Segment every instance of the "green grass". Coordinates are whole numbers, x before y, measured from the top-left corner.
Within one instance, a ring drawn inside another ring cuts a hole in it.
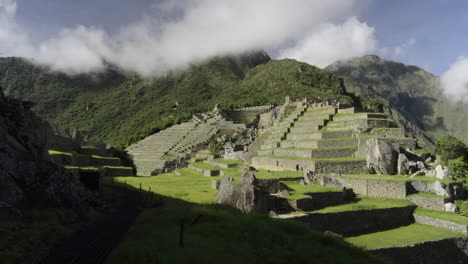
[[[214,161],[218,163],[230,165],[234,165],[239,164],[239,161],[238,160],[234,160],[220,159],[214,159]]]
[[[12,263],[35,263],[40,261],[40,259],[46,255],[48,250],[47,243],[56,243],[72,233],[76,228],[76,221],[78,217],[76,213],[70,210],[53,209],[47,208],[22,211],[31,220],[27,221],[0,221],[0,255],[1,263],[5,264]]]
[[[49,155],[63,155],[72,156],[72,153],[64,152],[53,150],[48,150]]]
[[[415,212],[417,214],[436,218],[449,221],[460,224],[464,225],[468,225],[468,217],[461,216],[451,212],[438,211],[432,210],[427,209],[417,208]]]
[[[409,197],[417,197],[434,198],[448,198],[448,196],[444,196],[431,193],[415,193],[417,194],[413,194],[406,196]]]
[[[468,201],[458,200],[456,200],[455,203],[459,209],[462,213],[468,214]]]
[[[200,161],[202,162],[197,162],[193,163],[195,167],[203,169],[212,170],[217,169],[214,166],[208,163],[204,162]]]
[[[316,151],[323,150],[343,150],[352,149],[356,149],[356,147],[354,146],[346,146],[342,147],[334,147],[316,148],[274,148],[276,149],[293,150],[312,150]]]
[[[284,182],[282,183],[286,185],[293,190],[288,192],[291,194],[286,198],[290,200],[296,200],[306,198],[310,198],[311,196],[306,194],[310,193],[314,193],[335,192],[341,192],[340,188],[324,186],[317,184],[302,185],[296,182]]]
[[[265,215],[253,213],[246,215],[226,206],[214,205],[216,194],[210,186],[212,177],[204,177],[193,170],[187,169],[181,169],[182,176],[176,176],[172,173],[164,174],[153,177],[139,178],[135,177],[115,178],[121,182],[126,181],[130,185],[138,189],[140,182],[145,190],[151,186],[153,192],[165,199],[162,207],[146,210],[141,214],[121,242],[108,259],[108,263],[190,263],[199,264],[220,263],[226,264],[237,263],[375,263],[382,263],[382,260],[372,256],[358,248],[351,246],[341,239],[337,237],[313,230],[300,223],[287,220],[272,219]],[[184,248],[179,247],[178,241],[180,220],[185,218],[186,228],[184,235]],[[199,217],[196,223],[191,223]]]
[[[334,213],[346,211],[350,211],[369,210],[390,208],[410,206],[413,204],[407,200],[387,199],[377,199],[361,197],[362,198],[358,198],[353,202],[348,203],[340,205],[327,207],[319,210],[312,211],[309,213]]]
[[[394,229],[383,231],[347,238],[345,240],[360,247],[370,250],[382,248],[406,246],[428,241],[440,240],[448,238],[465,236],[464,234],[455,232],[442,228],[419,224],[414,224],[405,226]]]
[[[92,155],[92,158],[100,159],[113,160],[117,160],[120,158],[116,157],[105,157],[96,155]]]
[[[142,188],[146,190],[150,187],[155,192],[161,195],[182,200],[188,202],[205,203],[209,204],[216,203],[216,194],[215,190],[211,188],[211,182],[214,178],[218,179],[220,177],[205,177],[200,173],[194,170],[187,168],[177,170],[183,175],[177,176],[173,173],[167,173],[152,177],[117,177],[114,179],[118,182],[125,182],[129,185],[139,189],[140,182],[142,184]]]

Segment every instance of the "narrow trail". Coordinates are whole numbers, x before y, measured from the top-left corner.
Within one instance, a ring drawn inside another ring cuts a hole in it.
[[[43,259],[39,264],[93,264],[104,263],[111,252],[117,245],[134,222],[141,211],[141,206],[142,200],[141,193],[135,190],[125,189],[125,194],[115,213],[111,214],[84,230],[78,232],[51,251],[48,256]]]

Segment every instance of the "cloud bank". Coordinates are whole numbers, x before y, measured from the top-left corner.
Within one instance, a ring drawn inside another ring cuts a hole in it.
[[[292,58],[310,63],[319,67],[325,67],[338,60],[343,60],[368,54],[376,49],[377,42],[374,35],[374,28],[370,27],[365,23],[361,23],[354,16],[341,24],[323,24],[300,41],[294,46],[281,51],[280,57],[285,58]]]
[[[454,101],[460,101],[464,103],[468,103],[468,57],[460,57],[455,63],[451,65],[449,69],[441,77],[441,84],[443,88],[444,92],[448,98]]]
[[[323,67],[336,60],[360,56],[374,51],[376,44],[374,29],[352,17],[360,7],[362,1],[344,0],[311,1],[307,0],[235,0],[196,0],[166,1],[154,5],[154,15],[149,15],[140,21],[122,28],[113,36],[98,27],[79,25],[73,28],[65,28],[51,38],[41,43],[33,43],[29,40],[27,30],[19,26],[15,21],[17,1],[13,0],[0,0],[0,50],[3,54],[26,57],[36,63],[50,66],[54,70],[63,71],[71,74],[88,73],[103,70],[108,63],[115,65],[124,70],[135,72],[145,76],[150,76],[174,69],[179,69],[213,56],[240,53],[252,50],[263,49],[279,51],[280,57],[290,57]],[[344,23],[342,18],[348,18]]]

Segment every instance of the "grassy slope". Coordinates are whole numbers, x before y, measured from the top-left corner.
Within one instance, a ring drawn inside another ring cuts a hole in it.
[[[283,102],[285,96],[303,96],[339,99],[343,102],[351,102],[350,97],[344,96],[344,88],[341,79],[335,75],[304,63],[291,60],[273,61],[265,53],[254,53],[235,57],[216,57],[203,64],[191,66],[184,71],[167,73],[163,76],[150,79],[143,79],[135,75],[109,71],[96,76],[82,76],[68,77],[62,74],[48,73],[46,69],[36,67],[20,59],[0,58],[0,85],[4,87],[7,94],[38,103],[34,108],[37,113],[63,130],[79,129],[97,140],[104,141],[122,147],[168,126],[188,119],[195,113],[211,110],[217,102],[223,106],[235,108],[263,104],[277,104]]]
[[[418,67],[404,64],[398,62],[383,60],[375,56],[366,56],[343,62],[338,62],[330,65],[327,69],[343,77],[347,90],[360,96],[371,98],[382,98],[389,103],[391,107],[399,112],[410,121],[426,132],[433,138],[452,131],[454,135],[467,141],[464,131],[468,130],[468,118],[467,120],[468,109],[466,105],[454,103],[444,96],[440,87],[438,77]]]
[[[129,185],[139,189],[140,182],[145,190],[151,186],[153,192],[164,197],[164,207],[144,211],[139,217],[122,242],[109,258],[108,263],[248,263],[382,263],[382,261],[370,256],[366,253],[345,243],[340,239],[307,228],[299,223],[281,220],[275,220],[259,214],[253,214],[245,215],[236,210],[214,204],[216,200],[216,193],[210,186],[212,177],[204,177],[190,169],[181,169],[182,176],[176,176],[172,173],[160,175],[156,177],[141,178],[133,177],[116,179],[122,182],[126,180]],[[185,234],[184,248],[180,248],[178,242],[180,220],[184,218],[186,222],[190,223],[200,215],[202,215],[195,224],[189,225]]]
[[[438,240],[454,237],[461,237],[465,234],[455,232],[442,228],[419,224],[413,224],[408,226],[404,226],[399,228],[352,237],[347,238],[346,241],[370,250],[390,247],[411,245],[427,241]]]

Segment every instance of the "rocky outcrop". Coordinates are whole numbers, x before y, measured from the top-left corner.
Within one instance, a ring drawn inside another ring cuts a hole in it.
[[[367,142],[368,149],[367,160],[367,166],[372,173],[383,174],[387,174],[393,175],[397,173],[397,169],[398,151],[391,145],[381,140],[377,139],[369,139]]]
[[[81,207],[89,196],[88,192],[82,186],[79,181],[63,168],[52,163],[47,151],[47,137],[50,128],[47,123],[41,120],[29,110],[32,104],[4,97],[0,88],[0,202],[12,204],[22,201],[32,204],[38,204],[52,206]]]
[[[287,195],[287,188],[277,180],[257,180],[252,171],[245,171],[240,178],[237,180],[230,176],[225,176],[220,183],[218,197],[218,203],[226,204],[241,210],[245,213],[249,213],[254,211],[261,212],[266,212],[273,211],[277,212],[290,210],[290,208],[281,208],[284,207],[289,207],[286,200],[279,197],[281,195]]]

